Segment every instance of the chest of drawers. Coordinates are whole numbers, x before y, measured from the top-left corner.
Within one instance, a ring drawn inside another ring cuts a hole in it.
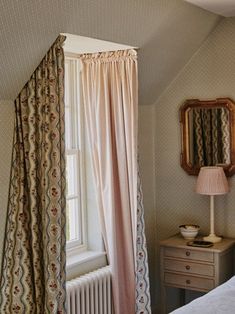
[[[166,313],[166,305],[167,301],[166,294],[166,287],[169,286],[184,289],[207,292],[219,285],[228,279],[233,275],[233,248],[235,243],[235,239],[228,239],[224,238],[221,242],[215,244],[209,248],[193,247],[187,246],[187,241],[178,235],[160,242],[161,266],[161,303],[162,313]]]

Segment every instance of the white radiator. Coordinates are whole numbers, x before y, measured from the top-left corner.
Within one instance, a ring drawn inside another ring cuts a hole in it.
[[[111,285],[111,273],[110,266],[107,266],[94,271],[80,277],[67,282],[66,286],[67,290],[67,314],[112,314],[112,308]]]

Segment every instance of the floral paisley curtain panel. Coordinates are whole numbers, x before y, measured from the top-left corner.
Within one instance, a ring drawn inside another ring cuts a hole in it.
[[[137,150],[138,91],[137,62],[136,51],[132,50],[81,55],[83,95],[86,121],[96,183],[99,208],[102,231],[109,262],[112,270],[112,285],[115,314],[146,314],[151,313],[150,304],[148,270],[146,246],[144,231],[143,208],[141,188],[138,173]]]
[[[42,314],[65,313],[65,180],[64,139],[64,55],[62,47],[65,37],[59,36],[18,96],[15,102],[15,123],[11,174],[6,228],[2,266],[0,312],[8,314],[20,314],[27,313]]]

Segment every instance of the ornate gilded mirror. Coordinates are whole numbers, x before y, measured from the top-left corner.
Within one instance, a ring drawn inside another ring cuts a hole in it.
[[[232,176],[235,172],[235,104],[230,98],[220,98],[219,99],[206,101],[201,101],[196,99],[188,100],[181,106],[180,111],[181,135],[181,166],[189,175],[197,175],[201,166],[223,166],[225,172],[227,176]]]

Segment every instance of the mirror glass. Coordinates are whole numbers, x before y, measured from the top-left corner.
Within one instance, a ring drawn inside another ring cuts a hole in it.
[[[189,148],[188,161],[191,165],[199,167],[204,166],[229,165],[231,161],[230,160],[230,138],[229,115],[229,110],[226,108],[208,108],[199,107],[197,108],[190,108],[187,113],[189,138]]]
[[[224,168],[226,175],[231,176],[235,171],[235,119],[235,106],[232,100],[227,98],[222,98],[214,100],[206,101],[194,100],[187,100],[180,109],[180,117],[182,137],[181,165],[188,174],[197,175],[201,166],[221,166]]]

